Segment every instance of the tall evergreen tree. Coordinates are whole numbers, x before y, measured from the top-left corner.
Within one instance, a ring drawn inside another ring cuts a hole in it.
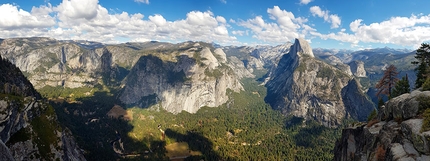
[[[430,46],[428,43],[424,43],[417,49],[415,59],[416,57],[417,61],[413,61],[412,64],[418,64],[418,66],[415,70],[417,73],[417,78],[415,84],[415,88],[420,88],[425,81],[426,80],[428,71],[427,71],[430,64]]]
[[[410,91],[410,87],[408,79],[408,78],[407,74],[406,76],[402,77],[402,79],[397,82],[392,92],[392,97],[396,97],[401,95],[405,93],[409,93]]]
[[[395,83],[399,80],[396,77],[398,73],[396,68],[394,65],[390,65],[384,72],[384,75],[376,85],[376,87],[378,90],[377,94],[376,94],[379,98],[380,94],[382,94],[386,95],[390,99],[392,95],[392,88],[393,90]]]

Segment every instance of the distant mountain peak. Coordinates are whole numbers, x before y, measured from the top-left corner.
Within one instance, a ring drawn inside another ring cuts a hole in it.
[[[301,38],[296,38],[295,41],[290,50],[290,53],[295,54],[297,54],[299,56],[307,56],[314,57],[314,55],[312,51],[312,49],[309,44],[305,39]]]

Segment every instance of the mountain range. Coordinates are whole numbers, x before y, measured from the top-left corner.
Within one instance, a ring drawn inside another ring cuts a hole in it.
[[[198,113],[203,108],[233,107],[241,100],[234,100],[233,95],[249,92],[262,98],[273,109],[281,113],[285,118],[294,117],[301,118],[304,122],[312,121],[329,128],[341,127],[346,120],[365,121],[370,113],[375,109],[376,99],[374,86],[381,77],[384,69],[391,64],[395,65],[400,72],[399,77],[408,74],[410,82],[414,82],[414,67],[410,62],[415,60],[413,51],[384,48],[358,51],[319,49],[312,49],[307,41],[299,38],[293,43],[287,43],[276,46],[223,46],[202,42],[189,41],[175,44],[155,41],[136,43],[108,44],[86,41],[59,40],[41,37],[13,38],[0,40],[0,56],[18,68],[12,70],[19,70],[29,81],[25,87],[11,86],[9,80],[2,80],[4,87],[3,93],[29,94],[38,99],[47,97],[54,101],[60,122],[80,138],[85,135],[67,120],[74,119],[81,120],[87,124],[96,123],[101,119],[108,119],[112,116],[121,116],[122,120],[129,121],[136,119],[132,109],[136,108],[170,112],[174,114],[187,113]],[[122,146],[113,148],[117,155],[126,156],[121,138],[111,142]],[[266,88],[266,92],[259,92],[248,85],[249,80],[258,82],[260,87]],[[77,108],[67,107],[67,103],[76,104]],[[42,95],[34,90],[33,85],[36,90],[41,91]],[[90,100],[92,105],[84,103]],[[107,143],[96,143],[102,146]],[[139,115],[138,119],[146,119]],[[27,80],[21,77],[22,82]],[[102,100],[107,98],[112,100]]]

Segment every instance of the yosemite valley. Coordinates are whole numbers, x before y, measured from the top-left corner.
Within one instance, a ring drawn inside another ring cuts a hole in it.
[[[5,150],[9,159],[24,160],[199,160],[329,160],[341,158],[355,160],[366,160],[376,157],[379,146],[383,147],[386,158],[406,158],[414,154],[413,159],[426,158],[429,153],[427,143],[421,147],[411,138],[408,144],[404,143],[409,134],[401,134],[406,137],[398,142],[394,139],[379,143],[378,139],[399,136],[401,132],[379,136],[382,127],[414,129],[418,123],[409,120],[407,126],[397,119],[407,120],[420,115],[418,108],[418,94],[430,95],[424,92],[396,97],[379,110],[376,85],[389,65],[397,66],[398,79],[406,75],[412,88],[417,78],[414,69],[415,51],[383,48],[354,51],[317,48],[313,49],[306,40],[299,38],[278,46],[224,46],[203,42],[193,42],[169,43],[156,41],[109,44],[87,41],[58,40],[44,37],[0,39],[1,70],[0,119],[1,148]],[[365,123],[373,111],[378,117],[379,127]],[[401,112],[408,102],[418,110],[410,115]],[[397,143],[404,147],[405,155],[401,156],[391,148]],[[364,138],[374,138],[372,143],[357,143]],[[417,136],[427,137],[423,132],[409,130]],[[416,152],[408,152],[406,145],[411,145]],[[347,138],[355,138],[353,149]]]

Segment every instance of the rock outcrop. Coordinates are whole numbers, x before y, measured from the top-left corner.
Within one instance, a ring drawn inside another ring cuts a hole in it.
[[[367,99],[360,89],[358,83],[351,77],[347,74],[332,66],[314,58],[311,47],[304,39],[296,39],[295,43],[291,47],[289,53],[282,56],[277,66],[270,74],[270,79],[266,85],[268,92],[267,97],[264,99],[275,109],[281,110],[286,115],[292,115],[310,120],[315,120],[327,126],[338,126],[344,118],[351,118],[359,120],[364,120],[367,116],[374,108],[373,104]]]
[[[353,61],[347,64],[350,66],[351,72],[352,72],[354,76],[359,77],[366,77],[366,72],[364,66],[364,62],[360,61]]]
[[[225,62],[224,54],[220,49],[216,49],[216,57],[210,48],[196,43],[192,48],[189,48],[185,51],[178,53],[173,52],[170,58],[154,55],[142,56],[136,64],[131,70],[124,84],[124,89],[119,98],[122,102],[130,106],[148,107],[157,104],[166,110],[173,113],[178,113],[184,110],[191,113],[194,113],[203,106],[216,107],[226,102],[228,99],[226,92],[228,88],[239,93],[243,88],[233,71]]]
[[[341,138],[336,143],[334,151],[336,161],[349,161],[386,160],[417,160],[419,161],[430,160],[430,131],[426,131],[422,129],[424,119],[420,117],[419,108],[419,101],[420,97],[426,99],[430,98],[430,91],[426,91],[422,92],[417,90],[411,93],[404,94],[388,101],[378,112],[378,117],[366,124],[359,124],[349,128],[343,129]]]
[[[0,91],[0,149],[1,153],[0,160],[85,160],[81,150],[77,146],[70,132],[66,132],[62,131],[53,108],[49,104],[42,100],[39,93],[33,89],[33,87],[29,82],[15,66],[7,60],[3,60],[0,55],[0,85],[3,85],[4,89]]]

